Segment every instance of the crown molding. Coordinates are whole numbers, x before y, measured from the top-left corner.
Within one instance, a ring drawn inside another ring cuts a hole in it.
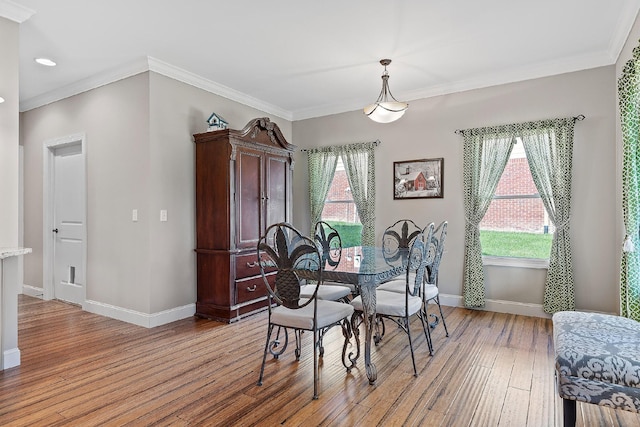
[[[610,55],[611,63],[616,63],[636,20],[640,6],[640,0],[636,0],[625,4],[625,9],[620,13],[618,22],[615,26],[616,31],[611,37],[608,50]]]
[[[36,13],[34,10],[27,8],[12,1],[8,0],[0,0],[0,17],[2,17],[14,21],[18,23],[22,23],[27,20]]]
[[[206,91],[223,97],[242,104],[282,118],[291,121],[293,114],[288,111],[228,87],[204,78],[200,76],[152,57],[148,57],[149,63],[149,70],[173,79]]]
[[[601,53],[578,56],[540,64],[532,64],[508,70],[502,73],[493,73],[475,78],[457,82],[453,81],[412,91],[396,94],[397,98],[403,101],[411,101],[494,86],[547,77],[609,65],[615,63],[609,50]],[[359,110],[363,108],[366,104],[358,104],[355,100],[341,105],[326,105],[298,111],[293,113],[292,121],[303,120]]]
[[[26,100],[20,103],[20,112],[28,111],[93,89],[145,72],[149,70],[149,63],[146,57],[129,63],[123,66],[103,72],[71,84],[35,97]]]
[[[25,112],[98,87],[147,71],[151,71],[231,100],[290,121],[292,120],[292,113],[283,109],[199,76],[195,74],[152,57],[144,57],[120,67],[103,72],[47,93],[31,98],[20,103],[20,111]]]
[[[548,77],[611,65],[610,53],[608,51],[594,54],[585,55],[537,64],[531,64],[508,70],[502,73],[494,73],[463,81],[444,84],[408,93],[403,99],[413,100],[483,88]]]

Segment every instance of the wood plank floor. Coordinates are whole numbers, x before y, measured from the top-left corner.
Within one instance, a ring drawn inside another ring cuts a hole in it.
[[[554,390],[551,321],[545,319],[444,307],[451,337],[446,338],[440,325],[434,332],[435,355],[430,357],[418,322],[413,324],[419,377],[413,378],[406,334],[390,326],[383,341],[371,354],[378,370],[378,382],[369,386],[362,362],[348,375],[340,362],[342,339],[339,329],[330,330],[325,340],[326,354],[320,365],[321,391],[319,400],[312,400],[312,361],[311,334],[305,334],[302,359],[296,363],[292,348],[278,359],[268,359],[263,386],[256,386],[266,331],[266,312],[230,325],[192,317],[150,330],[85,312],[75,306],[21,295],[19,299],[19,343],[22,365],[0,372],[0,425],[5,426],[237,426],[335,426],[561,426],[561,403]],[[578,426],[640,426],[640,418],[635,414],[578,403]]]

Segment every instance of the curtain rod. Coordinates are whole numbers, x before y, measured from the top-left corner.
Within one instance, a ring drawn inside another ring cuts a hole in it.
[[[574,121],[581,121],[585,119],[586,118],[583,114],[579,114],[578,116],[573,117]],[[462,130],[458,129],[453,132],[456,134],[463,134],[464,132],[464,130]]]
[[[377,146],[378,146],[382,143],[381,142],[380,140],[376,140],[372,142]],[[309,151],[309,149],[300,149],[301,152],[305,152]],[[322,148],[320,147],[315,147],[318,148]]]

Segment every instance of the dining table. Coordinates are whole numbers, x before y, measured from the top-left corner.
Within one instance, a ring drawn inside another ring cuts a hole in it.
[[[408,260],[408,249],[392,249],[375,246],[358,246],[354,247],[342,248],[340,262],[334,267],[325,267],[322,272],[323,281],[350,284],[355,285],[357,293],[361,296],[363,305],[364,345],[364,359],[367,376],[370,384],[374,384],[377,379],[377,371],[371,359],[371,346],[374,335],[374,328],[376,321],[376,289],[378,285],[406,273]],[[346,366],[349,370],[355,365],[360,351],[359,329],[354,326],[353,333],[356,339],[357,351],[355,357],[349,357],[352,366]],[[344,338],[349,341],[349,336]]]

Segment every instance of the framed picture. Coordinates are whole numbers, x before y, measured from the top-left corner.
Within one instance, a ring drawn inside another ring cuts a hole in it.
[[[443,198],[444,178],[444,158],[436,158],[434,159],[424,159],[394,162],[393,166],[394,178],[394,199],[440,198]]]

